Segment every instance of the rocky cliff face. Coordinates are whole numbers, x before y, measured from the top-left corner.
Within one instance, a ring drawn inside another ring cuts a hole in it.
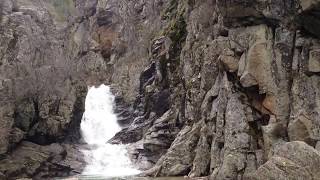
[[[41,178],[51,176],[65,168],[61,162],[66,162],[66,155],[73,156],[64,143],[79,139],[79,124],[87,85],[102,83],[112,84],[116,98],[119,120],[124,128],[109,142],[114,143],[130,143],[129,150],[133,161],[150,176],[187,176],[194,177],[207,176],[212,179],[310,179],[319,177],[320,151],[320,19],[319,13],[320,1],[316,0],[196,0],[67,0],[2,0],[0,4],[1,19],[0,106],[0,153],[3,164],[10,162],[14,167],[0,166],[0,172],[9,177],[36,176]],[[21,158],[11,157],[17,154],[28,159],[30,146],[43,154],[37,161],[36,166],[23,165],[21,173],[15,165]],[[77,168],[71,166],[69,173]],[[76,158],[69,157],[68,163]]]
[[[319,148],[319,58],[317,54],[319,46],[319,34],[316,24],[320,23],[318,13],[320,3],[316,1],[247,1],[243,0],[233,1],[180,1],[161,1],[159,19],[152,20],[161,22],[160,31],[150,40],[145,68],[140,72],[139,85],[131,84],[138,93],[133,105],[133,123],[115,136],[111,142],[133,143],[131,153],[139,166],[148,170],[145,174],[153,176],[178,176],[187,175],[191,177],[208,176],[212,179],[310,179],[318,176],[317,172],[313,170],[319,162],[319,152],[313,148]],[[139,16],[151,8],[145,1],[143,7],[133,17],[137,18],[131,26],[136,27],[139,22],[149,23],[148,16],[141,20]],[[132,98],[131,89],[127,92],[122,83],[117,86]],[[128,83],[138,78],[128,75]],[[128,66],[129,72],[137,72],[135,68]],[[118,70],[125,70],[115,60]],[[129,48],[128,53],[136,52],[133,48]],[[305,167],[307,161],[312,165]]]
[[[74,170],[68,166],[75,158],[67,160],[72,151],[78,151],[66,145],[60,145],[54,143],[73,142],[80,138],[79,127],[84,107],[84,100],[87,89],[87,84],[91,84],[104,78],[106,63],[99,52],[93,48],[97,46],[90,36],[91,28],[90,24],[97,2],[92,1],[52,0],[0,0],[0,15],[1,19],[0,30],[0,109],[0,172],[11,178],[20,177],[27,177],[46,176],[40,173],[52,170],[51,176],[61,176],[54,172],[70,172]]]

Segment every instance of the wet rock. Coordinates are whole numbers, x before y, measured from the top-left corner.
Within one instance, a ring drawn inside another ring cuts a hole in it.
[[[149,119],[147,122],[143,116],[138,116],[140,117],[136,117],[130,126],[126,128],[123,128],[120,132],[116,133],[114,137],[109,140],[108,142],[114,144],[118,144],[125,143],[123,144],[133,143],[138,141],[142,139],[144,134],[148,129],[151,125],[154,120],[154,117]]]
[[[115,93],[117,92],[114,92],[116,96],[115,99],[115,105],[114,112],[115,112],[117,116],[117,120],[120,126],[124,127],[128,127],[133,121],[134,119],[133,110],[132,106],[128,103],[124,101],[124,99],[120,96]]]

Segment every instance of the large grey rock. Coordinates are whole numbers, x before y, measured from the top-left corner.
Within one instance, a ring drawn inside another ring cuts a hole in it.
[[[200,127],[201,121],[192,127],[187,126],[180,131],[172,145],[168,150],[168,152],[160,158],[156,165],[147,172],[148,175],[163,176],[177,176],[182,175],[188,173],[192,166],[193,161],[195,156],[195,149],[197,145],[199,138],[200,131]]]
[[[257,170],[257,178],[260,179],[280,179],[278,180],[285,179],[317,179],[320,175],[319,173],[320,153],[312,147],[303,142],[298,141],[289,142],[282,145],[268,161]]]
[[[2,173],[9,179],[20,177],[33,177],[37,179],[49,178],[50,177],[54,178],[58,176],[68,176],[80,173],[84,169],[85,163],[83,159],[83,155],[78,148],[81,148],[74,146],[66,145],[52,144],[48,146],[42,146],[26,141],[22,141],[20,145],[11,153],[6,158],[1,160],[0,171]]]

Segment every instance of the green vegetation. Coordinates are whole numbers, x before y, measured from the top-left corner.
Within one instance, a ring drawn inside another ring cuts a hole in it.
[[[172,2],[171,0],[168,8],[166,8],[166,10],[162,13],[161,17],[163,17],[161,18],[165,20],[166,19],[170,19],[175,16],[178,8],[178,0],[172,0]]]
[[[170,5],[165,11],[170,21],[168,26],[162,34],[170,38],[172,42],[169,52],[172,66],[170,67],[173,68],[177,67],[180,63],[180,53],[182,49],[183,45],[184,40],[185,41],[187,33],[186,26],[187,28],[186,22],[184,17],[185,11],[184,1],[180,1],[180,4],[178,0],[171,0]]]
[[[177,52],[181,51],[182,45],[182,44],[185,40],[187,34],[186,27],[187,26],[185,20],[183,16],[179,16],[178,18],[171,22],[171,25],[167,33],[169,34],[167,34],[172,41],[172,47],[174,52]]]
[[[171,39],[172,42],[169,49],[169,59],[164,58],[160,59],[160,66],[164,75],[166,75],[169,70],[172,75],[170,79],[173,86],[181,82],[179,77],[180,65],[180,54],[187,35],[187,25],[185,19],[186,0],[171,0],[169,6],[163,11],[162,15],[162,19],[168,21],[168,26],[161,31],[160,36],[165,36]],[[170,67],[167,70],[167,64],[170,63]]]

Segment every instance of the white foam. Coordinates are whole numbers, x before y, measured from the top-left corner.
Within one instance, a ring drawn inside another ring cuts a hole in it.
[[[89,150],[83,150],[87,163],[88,163],[83,173],[85,175],[93,175],[116,176],[124,176],[137,174],[141,172],[134,168],[131,163],[124,145],[117,145],[107,144],[106,142],[113,137],[116,133],[120,131],[121,129],[117,122],[117,118],[113,111],[114,99],[109,87],[102,84],[99,88],[90,87],[85,102],[85,112],[81,124],[81,129],[82,135],[86,143],[87,143],[93,147]]]

